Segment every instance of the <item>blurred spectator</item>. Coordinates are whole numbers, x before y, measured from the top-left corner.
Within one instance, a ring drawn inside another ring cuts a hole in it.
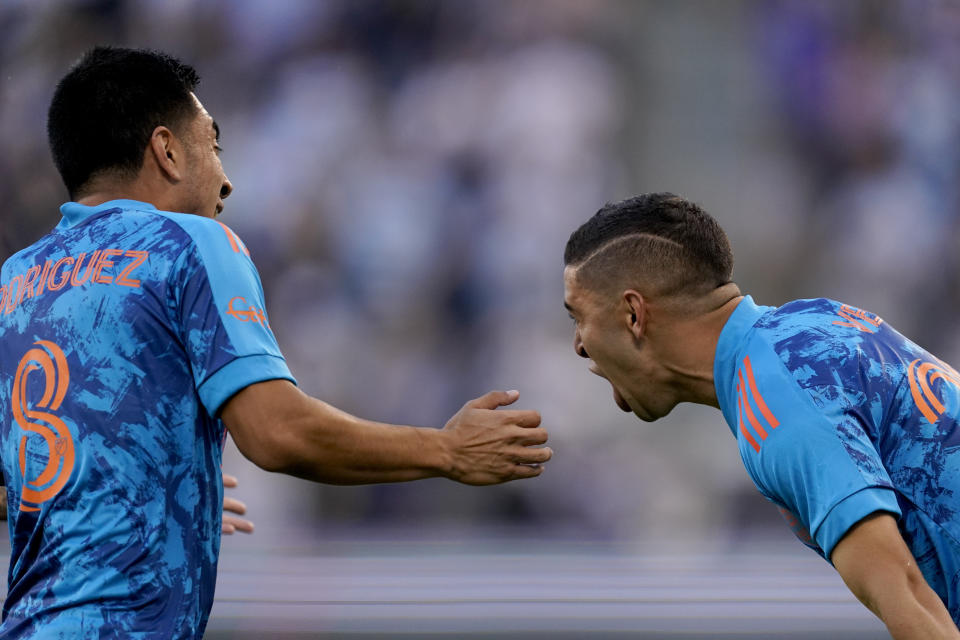
[[[65,195],[47,154],[44,116],[54,84],[71,61],[96,42],[165,49],[195,65],[205,77],[198,92],[223,129],[224,165],[236,188],[222,219],[243,237],[261,271],[273,327],[304,390],[366,417],[435,425],[468,398],[494,387],[521,389],[521,405],[541,409],[557,455],[543,479],[483,492],[438,484],[349,489],[304,487],[245,470],[235,457],[251,508],[267,533],[295,523],[409,525],[412,521],[544,525],[559,535],[711,537],[715,529],[764,519],[767,507],[753,492],[718,414],[684,407],[671,419],[650,427],[617,412],[604,382],[589,375],[574,354],[562,304],[561,251],[569,232],[606,201],[649,190],[674,190],[702,202],[729,230],[738,259],[736,280],[765,304],[826,294],[874,310],[942,356],[960,362],[960,334],[954,328],[960,291],[957,206],[960,16],[948,3],[931,0],[672,2],[617,0],[323,0],[46,1],[0,3],[0,259],[31,242],[55,224]]]

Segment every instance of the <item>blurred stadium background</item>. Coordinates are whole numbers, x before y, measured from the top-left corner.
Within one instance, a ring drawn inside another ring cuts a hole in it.
[[[542,633],[560,637],[759,635],[766,637],[883,637],[876,622],[852,600],[827,565],[796,543],[773,508],[757,495],[739,461],[734,440],[716,410],[685,405],[657,424],[644,424],[615,408],[607,382],[590,375],[571,349],[572,327],[562,307],[562,249],[569,232],[604,203],[646,191],[671,190],[701,202],[727,229],[737,257],[735,280],[761,304],[828,295],[871,310],[948,361],[960,364],[958,180],[960,169],[960,4],[930,0],[772,1],[514,0],[2,0],[0,9],[0,261],[57,223],[65,193],[46,150],[45,113],[55,82],[87,47],[100,43],[163,49],[195,65],[204,78],[197,94],[221,125],[224,166],[235,187],[222,219],[243,237],[261,271],[272,326],[303,390],[363,417],[439,427],[463,402],[492,388],[520,388],[520,405],[541,410],[556,456],[541,479],[479,490],[443,481],[359,488],[322,487],[258,471],[229,445],[224,468],[238,476],[258,533],[225,539],[220,590],[209,635],[218,639],[307,633],[319,619],[328,633],[388,635]],[[529,589],[525,606],[511,613],[495,603]],[[422,577],[427,591],[406,588]]]

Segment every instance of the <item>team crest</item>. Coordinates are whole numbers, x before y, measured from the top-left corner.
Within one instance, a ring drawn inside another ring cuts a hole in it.
[[[944,363],[922,362],[919,358],[910,363],[908,370],[908,376],[911,393],[915,403],[921,413],[930,424],[935,424],[946,410],[945,406],[935,388],[948,384],[960,390],[960,374]],[[942,381],[940,385],[934,385],[938,380]]]

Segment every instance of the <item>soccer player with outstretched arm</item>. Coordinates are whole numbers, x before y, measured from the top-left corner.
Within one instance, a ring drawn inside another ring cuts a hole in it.
[[[551,455],[537,412],[495,409],[516,402],[517,392],[495,391],[467,403],[441,430],[382,424],[356,418],[299,391],[273,336],[258,273],[241,238],[216,219],[232,189],[219,160],[219,128],[193,93],[199,79],[193,69],[159,52],[97,47],[81,59],[58,84],[47,116],[51,151],[71,198],[61,208],[62,220],[50,233],[6,261],[0,271],[0,456],[7,489],[12,555],[0,637],[201,639],[212,603],[222,523],[223,490],[220,467],[223,442],[228,431],[243,454],[262,468],[329,483],[394,482],[441,476],[478,486],[537,476]]]
[[[895,639],[960,639],[960,472],[960,374],[871,313],[827,299],[798,300],[777,308],[758,305],[732,281],[733,257],[725,234],[713,218],[693,203],[669,193],[655,193],[605,206],[571,235],[565,251],[565,305],[575,322],[574,351],[592,362],[590,370],[611,382],[616,405],[646,421],[658,420],[683,401],[719,407],[738,443],[743,463],[760,492],[778,507],[798,537],[835,567],[854,594],[882,620]]]

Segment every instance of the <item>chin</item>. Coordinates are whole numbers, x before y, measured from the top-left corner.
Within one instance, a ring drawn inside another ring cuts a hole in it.
[[[652,423],[668,415],[672,411],[673,407],[672,406],[667,408],[661,413],[654,414],[642,407],[634,408],[632,410],[635,416],[645,422]]]
[[[656,421],[660,416],[654,416],[650,414],[641,408],[636,409],[631,410],[635,416],[641,420],[648,423]]]

